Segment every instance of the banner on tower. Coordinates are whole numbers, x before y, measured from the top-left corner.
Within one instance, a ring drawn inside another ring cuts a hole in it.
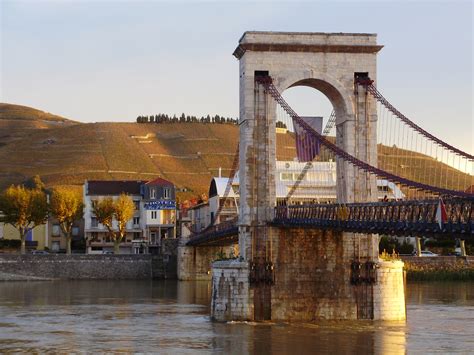
[[[319,153],[320,145],[315,136],[308,132],[302,127],[293,119],[293,124],[295,132],[296,140],[296,146],[298,161],[303,162],[308,162],[313,160]],[[300,117],[317,132],[321,134],[322,130],[322,125],[323,121],[322,117],[318,116],[306,117]]]

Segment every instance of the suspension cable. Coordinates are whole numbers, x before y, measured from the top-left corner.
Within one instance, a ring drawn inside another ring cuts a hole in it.
[[[348,162],[354,166],[365,171],[388,180],[392,182],[397,183],[418,189],[435,192],[441,195],[446,195],[464,197],[473,197],[474,194],[432,186],[401,177],[395,175],[375,167],[354,157],[328,140],[316,131],[297,114],[288,104],[281,95],[273,84],[271,76],[257,78],[256,80],[259,84],[263,85],[265,89],[282,107],[294,120],[298,124],[310,134],[314,136],[319,142],[340,158]]]
[[[367,87],[367,91],[378,101],[382,104],[402,121],[422,135],[431,140],[437,143],[443,147],[466,158],[470,160],[474,160],[474,156],[465,152],[446,143],[440,139],[434,136],[425,130],[420,127],[404,115],[393,106],[377,89],[372,83],[359,83]]]

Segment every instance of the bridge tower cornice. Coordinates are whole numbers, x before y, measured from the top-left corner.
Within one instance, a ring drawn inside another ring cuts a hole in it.
[[[246,31],[240,39],[238,45],[233,54],[239,61],[247,51],[260,52],[295,52],[318,53],[377,53],[384,47],[376,43],[377,34],[359,33],[332,33],[310,32],[277,32],[255,31]]]

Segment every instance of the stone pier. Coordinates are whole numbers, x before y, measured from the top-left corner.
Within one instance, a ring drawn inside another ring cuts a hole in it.
[[[273,228],[272,239],[274,250],[272,257],[274,265],[274,283],[271,287],[270,312],[270,319],[274,321],[316,321],[322,319],[355,320],[360,319],[405,320],[405,307],[403,265],[401,261],[382,261],[375,257],[377,264],[375,279],[372,283],[364,279],[365,273],[357,283],[352,282],[353,272],[351,268],[353,261],[359,260],[362,265],[375,258],[366,255],[358,259],[357,252],[360,246],[367,250],[367,244],[372,242],[362,235],[350,243],[346,242],[342,233],[295,228],[287,229]],[[213,319],[221,321],[242,320],[253,321],[255,317],[255,291],[260,285],[249,283],[250,273],[248,261],[216,261],[212,266],[212,293],[211,314]]]

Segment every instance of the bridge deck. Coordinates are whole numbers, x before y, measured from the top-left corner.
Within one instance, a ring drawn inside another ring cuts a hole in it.
[[[287,206],[279,206],[275,208],[275,216],[271,224],[280,227],[297,227],[327,229],[334,229],[349,232],[400,235],[428,236],[447,235],[456,238],[474,238],[474,199],[449,199],[444,202],[446,213],[446,220],[438,221],[437,215],[439,200],[434,200],[342,204],[326,204]],[[233,220],[216,225],[192,237],[187,245],[191,246],[222,245],[236,243],[238,239],[238,232],[237,221]]]

